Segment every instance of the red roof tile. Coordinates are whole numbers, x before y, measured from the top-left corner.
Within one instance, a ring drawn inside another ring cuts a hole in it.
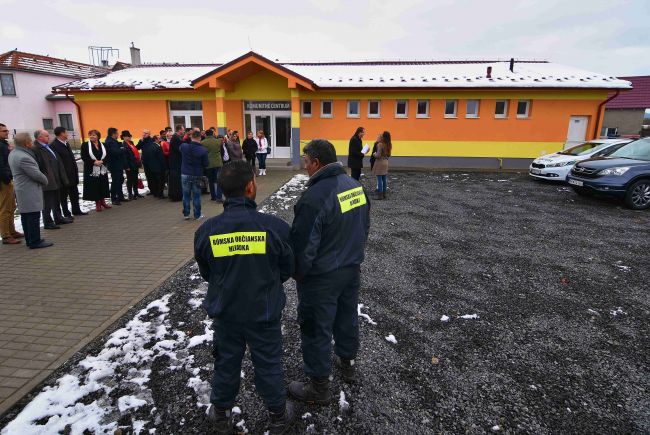
[[[10,69],[65,77],[80,78],[87,78],[105,75],[111,71],[109,69],[88,64],[29,53],[13,50],[0,55],[0,69]]]
[[[607,103],[606,108],[609,109],[646,109],[650,108],[650,76],[634,76],[630,77],[620,77],[620,79],[631,81],[633,85],[633,90],[622,92],[614,99]],[[610,97],[614,95],[614,93],[610,93]]]

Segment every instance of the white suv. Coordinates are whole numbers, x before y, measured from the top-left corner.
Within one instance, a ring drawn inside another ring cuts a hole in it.
[[[623,138],[619,139],[597,139],[580,144],[564,150],[537,158],[531,164],[529,168],[529,176],[540,179],[559,181],[566,181],[568,175],[571,169],[577,162],[596,157],[607,156],[624,145],[632,141],[632,139]]]

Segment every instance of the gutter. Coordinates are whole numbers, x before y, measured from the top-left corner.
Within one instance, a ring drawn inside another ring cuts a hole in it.
[[[600,121],[604,107],[607,103],[614,99],[620,94],[620,90],[616,90],[615,94],[599,104],[598,109],[596,121],[594,129],[593,138],[596,139],[598,138],[598,134],[599,126]]]

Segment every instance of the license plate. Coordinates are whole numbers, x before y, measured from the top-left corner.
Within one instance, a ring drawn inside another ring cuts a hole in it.
[[[570,179],[568,181],[569,184],[577,186],[583,186],[583,182],[578,180]]]
[[[530,171],[531,175],[532,174],[538,175],[541,174],[541,170],[539,169],[531,168]]]

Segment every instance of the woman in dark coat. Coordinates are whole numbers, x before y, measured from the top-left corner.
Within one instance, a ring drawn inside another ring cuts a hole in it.
[[[107,151],[104,146],[99,140],[101,135],[96,129],[89,131],[89,141],[85,142],[81,146],[81,158],[84,164],[84,174],[83,199],[95,202],[97,212],[101,212],[103,208],[107,209],[112,208],[104,201],[110,194],[108,172],[105,162],[107,155]]]
[[[169,170],[168,189],[168,196],[171,201],[179,201],[182,199],[181,178],[181,167],[182,159],[180,151],[180,146],[183,142],[182,133],[182,127],[177,125],[177,131],[170,140],[170,151],[168,161]]]
[[[358,127],[349,142],[348,166],[351,170],[351,177],[357,180],[360,180],[361,171],[363,164],[363,157],[364,159],[362,140],[365,134],[365,129],[362,127]]]

